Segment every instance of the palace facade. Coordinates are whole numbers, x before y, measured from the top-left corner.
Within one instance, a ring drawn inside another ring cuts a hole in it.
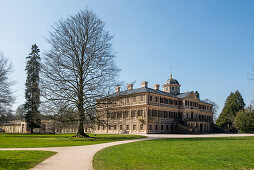
[[[163,90],[160,90],[160,85],[155,84],[153,89],[148,87],[148,82],[144,81],[141,82],[141,88],[134,89],[132,84],[127,85],[127,90],[120,91],[120,87],[116,87],[116,91],[115,93],[97,101],[98,106],[97,109],[96,116],[98,120],[95,133],[128,133],[132,134],[139,133],[143,133],[147,134],[152,133],[206,133],[211,132],[212,128],[213,118],[212,105],[201,100],[192,92],[180,93],[180,84],[176,79],[172,79],[172,74],[162,87]]]

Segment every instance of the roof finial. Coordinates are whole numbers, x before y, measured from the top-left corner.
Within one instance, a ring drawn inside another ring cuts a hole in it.
[[[172,74],[170,74],[170,78],[172,79]]]

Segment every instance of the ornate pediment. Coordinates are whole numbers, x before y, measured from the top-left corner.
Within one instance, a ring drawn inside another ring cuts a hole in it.
[[[199,100],[197,97],[194,92],[190,92],[186,98],[190,99]]]

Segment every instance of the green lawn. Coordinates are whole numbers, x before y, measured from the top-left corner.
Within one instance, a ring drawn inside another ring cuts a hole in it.
[[[103,149],[96,154],[93,161],[94,168],[98,170],[109,169],[254,169],[254,137],[234,137],[232,138],[199,138],[177,139],[159,139],[132,143],[115,146]]]
[[[41,162],[47,158],[55,154],[55,152],[45,151],[0,151],[0,170],[5,169],[11,169],[9,170],[18,169],[28,169],[33,167],[37,164]]]
[[[142,138],[145,136],[131,135],[108,134],[97,134],[96,137],[93,133],[91,136],[90,134],[91,138],[79,138],[71,137],[75,135],[76,134],[32,134],[34,135],[26,134],[6,134],[2,133],[1,135],[0,133],[0,148],[25,148],[32,147],[30,148],[41,147],[53,147],[72,146],[87,145],[103,143],[110,142],[134,139]]]

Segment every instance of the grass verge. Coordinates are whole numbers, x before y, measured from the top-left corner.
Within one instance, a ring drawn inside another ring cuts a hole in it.
[[[27,148],[48,147],[55,147],[72,146],[89,145],[102,143],[118,141],[136,139],[143,138],[146,136],[133,135],[111,134],[96,134],[98,135],[90,134],[91,138],[79,138],[71,137],[75,135],[76,134],[22,134],[7,134],[4,133],[0,134],[0,148]]]
[[[0,151],[0,170],[7,169],[13,170],[14,169],[28,169],[33,167],[44,160],[51,156],[55,154],[55,152],[45,151]]]
[[[198,138],[176,139],[160,139],[144,141],[114,146],[106,148],[98,152],[97,153],[94,158],[93,163],[94,168],[99,170],[108,169],[254,169],[254,137],[230,137],[228,138]]]

